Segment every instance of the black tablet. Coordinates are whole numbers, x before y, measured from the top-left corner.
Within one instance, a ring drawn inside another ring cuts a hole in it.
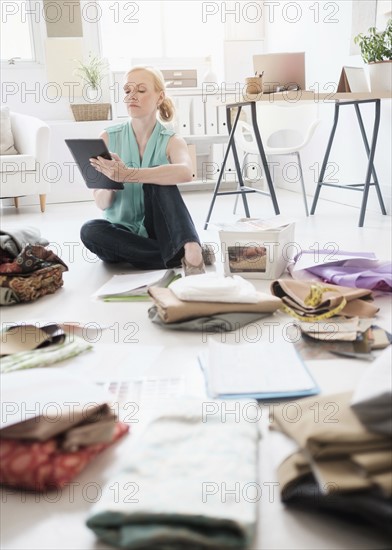
[[[97,171],[90,163],[90,158],[95,158],[99,156],[108,159],[112,158],[103,139],[66,139],[65,141],[82,175],[87,187],[94,189],[114,189],[116,190],[124,188],[123,183],[112,180],[103,174]]]

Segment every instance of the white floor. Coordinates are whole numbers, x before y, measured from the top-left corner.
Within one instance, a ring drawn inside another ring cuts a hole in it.
[[[14,226],[35,225],[70,269],[64,275],[64,287],[54,295],[45,297],[32,304],[1,308],[1,322],[47,319],[87,324],[90,329],[82,334],[97,346],[115,343],[128,354],[128,378],[144,376],[184,376],[184,393],[204,396],[204,383],[195,358],[205,344],[205,336],[199,333],[190,334],[164,330],[150,322],[147,315],[149,303],[107,303],[92,301],[90,295],[115,273],[130,270],[123,266],[105,266],[84,249],[79,239],[79,230],[84,221],[101,216],[93,202],[67,204],[48,204],[45,213],[41,213],[38,206],[5,207],[1,210],[3,231],[11,231]],[[1,515],[2,549],[61,549],[108,548],[96,541],[83,523],[91,505],[80,497],[71,509],[65,495],[55,504],[18,493],[4,492]],[[278,189],[278,198],[283,218],[296,221],[295,240],[297,249],[321,249],[375,252],[380,260],[391,260],[391,218],[370,210],[366,215],[364,228],[358,228],[359,209],[320,199],[315,217],[304,217],[301,195]],[[388,548],[388,543],[378,534],[363,525],[354,526],[331,518],[283,509],[278,496],[269,503],[266,492],[260,503],[260,518],[255,549],[371,549]],[[351,390],[366,365],[344,360],[314,361],[310,367],[324,394]],[[202,230],[212,193],[193,192],[183,194],[203,241],[219,243],[216,229]],[[85,482],[92,479],[103,483],[124,459],[118,453],[112,456],[108,450],[110,459],[102,457],[79,478]],[[234,199],[230,197],[218,197],[211,220],[222,221],[234,220],[244,215],[240,208],[237,215],[232,214]],[[275,464],[268,451],[268,435],[262,444],[260,482],[275,479]],[[274,216],[269,198],[253,195],[249,197],[251,216],[267,218]],[[377,322],[390,331],[390,296],[376,297],[381,309]],[[159,359],[150,358],[142,362],[147,349],[159,351]],[[98,366],[103,377],[108,381],[116,366],[112,363],[107,365],[108,375]],[[271,281],[260,281],[255,284],[261,290],[268,290]],[[288,320],[278,315],[280,326]],[[216,269],[223,270],[219,258]],[[19,521],[23,516],[23,530]]]

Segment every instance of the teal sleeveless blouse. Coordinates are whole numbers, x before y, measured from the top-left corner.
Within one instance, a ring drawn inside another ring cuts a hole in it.
[[[146,168],[160,165],[169,164],[166,152],[168,141],[175,132],[165,128],[158,120],[146,146],[142,160],[140,159],[138,146],[135,135],[129,120],[127,122],[115,125],[106,129],[109,139],[109,151],[117,153],[127,167]],[[112,204],[104,212],[104,217],[112,223],[120,224],[135,234],[148,237],[147,232],[144,226],[144,205],[143,182],[138,183],[124,183],[124,189],[116,192]]]

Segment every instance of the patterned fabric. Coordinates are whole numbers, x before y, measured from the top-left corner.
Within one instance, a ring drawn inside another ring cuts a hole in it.
[[[11,305],[20,302],[30,302],[35,300],[44,295],[53,293],[64,284],[62,276],[63,272],[68,270],[67,265],[55,254],[51,251],[40,245],[26,245],[16,258],[13,259],[3,251],[0,257],[0,287],[9,289],[9,292],[5,292],[1,294],[1,305]]]
[[[62,488],[83,470],[90,461],[94,459],[97,455],[126,434],[130,428],[125,424],[117,421],[111,443],[97,444],[82,448],[74,452],[65,452],[60,450],[58,440],[54,438],[44,442],[29,442],[21,440],[0,439],[0,483],[16,488],[40,491]]]

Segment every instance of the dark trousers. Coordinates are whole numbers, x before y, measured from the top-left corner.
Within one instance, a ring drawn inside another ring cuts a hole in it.
[[[82,226],[80,236],[84,245],[102,260],[108,262],[128,262],[138,269],[163,269],[167,267],[178,267],[184,254],[184,245],[188,242],[200,242],[194,224],[177,186],[167,186],[152,184],[143,185],[144,195],[145,214],[144,225],[148,233],[148,237],[136,235],[120,224],[114,224],[104,219],[99,219],[88,221]]]

